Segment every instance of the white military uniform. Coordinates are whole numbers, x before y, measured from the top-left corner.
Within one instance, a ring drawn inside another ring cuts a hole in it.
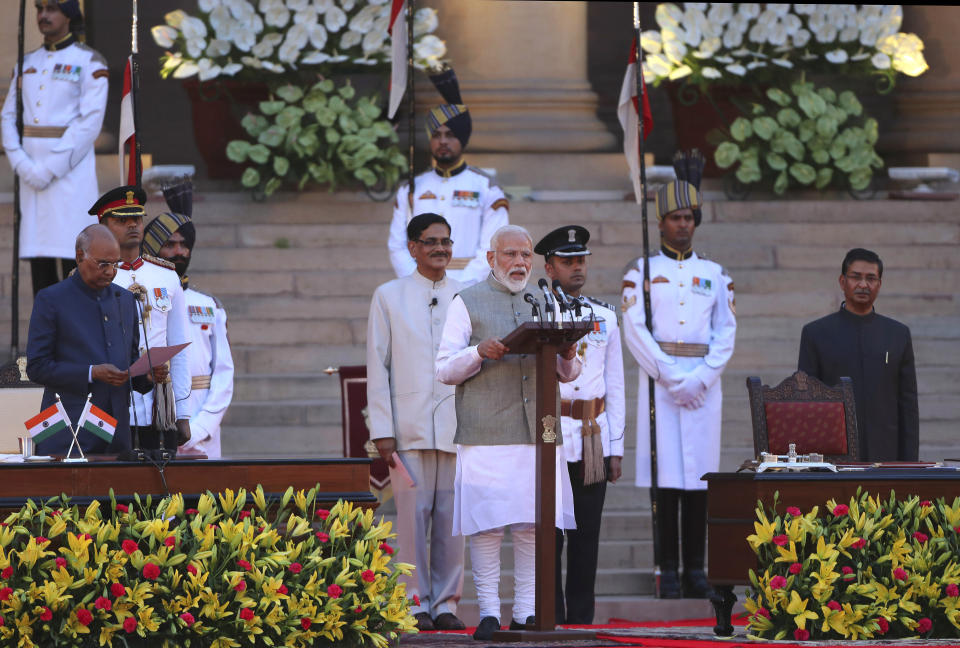
[[[623,283],[623,325],[625,341],[640,366],[637,426],[637,487],[650,487],[648,375],[658,381],[655,389],[657,426],[658,485],[663,488],[703,490],[707,487],[701,476],[719,469],[722,396],[720,377],[733,352],[736,329],[733,282],[720,265],[689,252],[684,259],[675,259],[662,253],[650,258],[653,337],[647,329],[643,301],[642,257],[628,264]],[[687,409],[676,404],[662,381],[673,383],[692,371],[706,387],[704,404],[697,409]],[[685,345],[706,345],[710,348],[704,357],[687,357],[674,354],[694,348]],[[669,354],[657,343],[667,343]]]
[[[454,296],[463,286],[447,276],[436,283],[415,271],[411,274],[378,286],[373,296],[368,322],[367,341],[367,388],[370,439],[395,438],[400,459],[415,484],[406,483],[396,468],[390,468],[391,482],[397,506],[398,560],[417,565],[413,577],[401,577],[407,584],[407,595],[419,595],[420,605],[412,607],[412,613],[427,612],[434,618],[445,612],[455,613],[463,586],[464,538],[452,534],[456,464],[456,447],[453,442],[457,426],[453,387],[439,382],[434,375],[434,357],[438,350],[447,310]]]
[[[74,258],[76,236],[85,226],[97,223],[97,217],[86,212],[99,197],[93,144],[101,130],[107,100],[108,84],[106,62],[98,52],[82,44],[74,42],[60,49],[39,48],[25,55],[23,69],[23,113],[24,135],[21,147],[16,128],[16,67],[2,111],[3,145],[12,168],[22,175],[35,165],[52,174],[53,179],[45,188],[38,190],[21,181],[21,204],[20,257]]]
[[[407,276],[415,270],[416,265],[408,250],[406,228],[412,217],[427,212],[442,215],[449,223],[454,244],[452,252],[453,256],[446,274],[466,286],[485,279],[491,270],[485,258],[491,237],[496,230],[508,223],[508,202],[503,192],[488,175],[464,163],[446,173],[436,168],[415,177],[415,197],[412,213],[408,199],[409,186],[405,183],[398,189],[388,243],[391,262],[398,277]]]
[[[181,455],[204,454],[210,459],[217,459],[222,456],[220,426],[233,395],[234,364],[227,334],[227,315],[221,304],[213,297],[191,288],[183,291],[189,320],[190,341],[189,368],[192,381],[192,387],[186,405],[186,412],[190,415],[191,439],[178,450]]]
[[[128,290],[134,283],[146,287],[147,302],[144,307],[140,327],[140,355],[146,352],[145,339],[151,348],[169,346],[190,342],[186,305],[179,277],[169,262],[144,255],[130,264],[123,263],[112,282]],[[190,345],[173,357],[170,363],[170,373],[176,405],[176,420],[189,419],[188,399],[191,388],[190,357],[192,350]],[[152,421],[153,390],[145,394],[133,393],[136,418],[131,408],[130,425],[150,426]]]
[[[605,398],[605,410],[595,418],[601,429],[601,438],[604,456],[624,456],[625,401],[622,351],[617,313],[603,303],[587,297],[594,310],[597,319],[594,329],[578,342],[577,351],[583,365],[580,375],[573,381],[559,384],[561,398],[567,400],[586,400]],[[576,462],[582,459],[583,438],[582,433],[582,421],[564,415],[560,420],[567,462]]]

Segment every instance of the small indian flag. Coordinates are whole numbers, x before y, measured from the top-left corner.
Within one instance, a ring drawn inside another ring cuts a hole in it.
[[[25,427],[36,444],[46,440],[62,430],[69,429],[69,420],[63,410],[59,407],[59,403],[55,403],[24,423]]]
[[[117,420],[113,417],[88,401],[78,423],[78,430],[83,429],[105,441],[110,442],[114,436]]]

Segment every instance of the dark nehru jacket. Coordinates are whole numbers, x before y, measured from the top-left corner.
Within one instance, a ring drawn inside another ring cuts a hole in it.
[[[838,384],[841,376],[849,376],[853,382],[861,444],[861,461],[917,461],[919,449],[919,421],[916,376],[910,330],[908,326],[874,312],[861,317],[841,307],[839,311],[803,326],[801,337],[798,368],[832,386]]]

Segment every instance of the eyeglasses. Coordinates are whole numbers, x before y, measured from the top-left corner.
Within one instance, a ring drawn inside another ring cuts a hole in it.
[[[115,270],[120,268],[122,261],[111,262],[107,261],[100,261],[92,260],[97,266],[100,272],[104,272],[111,268]]]
[[[430,238],[426,239],[417,239],[417,242],[426,247],[432,248],[434,247],[441,246],[445,248],[451,248],[454,242],[452,239],[448,238],[439,239],[435,238]]]
[[[875,275],[867,275],[865,276],[858,273],[849,273],[845,275],[848,280],[854,283],[859,283],[862,281],[871,286],[875,286],[880,282],[880,278]]]

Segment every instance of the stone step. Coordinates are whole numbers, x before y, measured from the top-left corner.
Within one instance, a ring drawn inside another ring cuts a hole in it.
[[[320,425],[328,425],[339,424],[341,403],[339,398],[324,398],[322,399],[296,400],[269,400],[236,402],[232,403],[224,418],[224,425],[231,426],[241,425],[251,427],[267,426],[274,427],[287,427],[292,430],[299,428],[305,429]]]
[[[337,423],[305,426],[288,426],[272,427],[268,426],[224,425],[221,432],[222,450],[224,456],[254,459],[258,458],[307,456],[314,457],[343,457],[342,431],[340,425]],[[231,417],[235,406],[230,406]]]
[[[332,399],[340,399],[339,381],[335,378],[321,373],[315,374],[244,374],[235,376],[234,385],[234,402],[275,400],[296,400],[301,401],[315,398]]]

